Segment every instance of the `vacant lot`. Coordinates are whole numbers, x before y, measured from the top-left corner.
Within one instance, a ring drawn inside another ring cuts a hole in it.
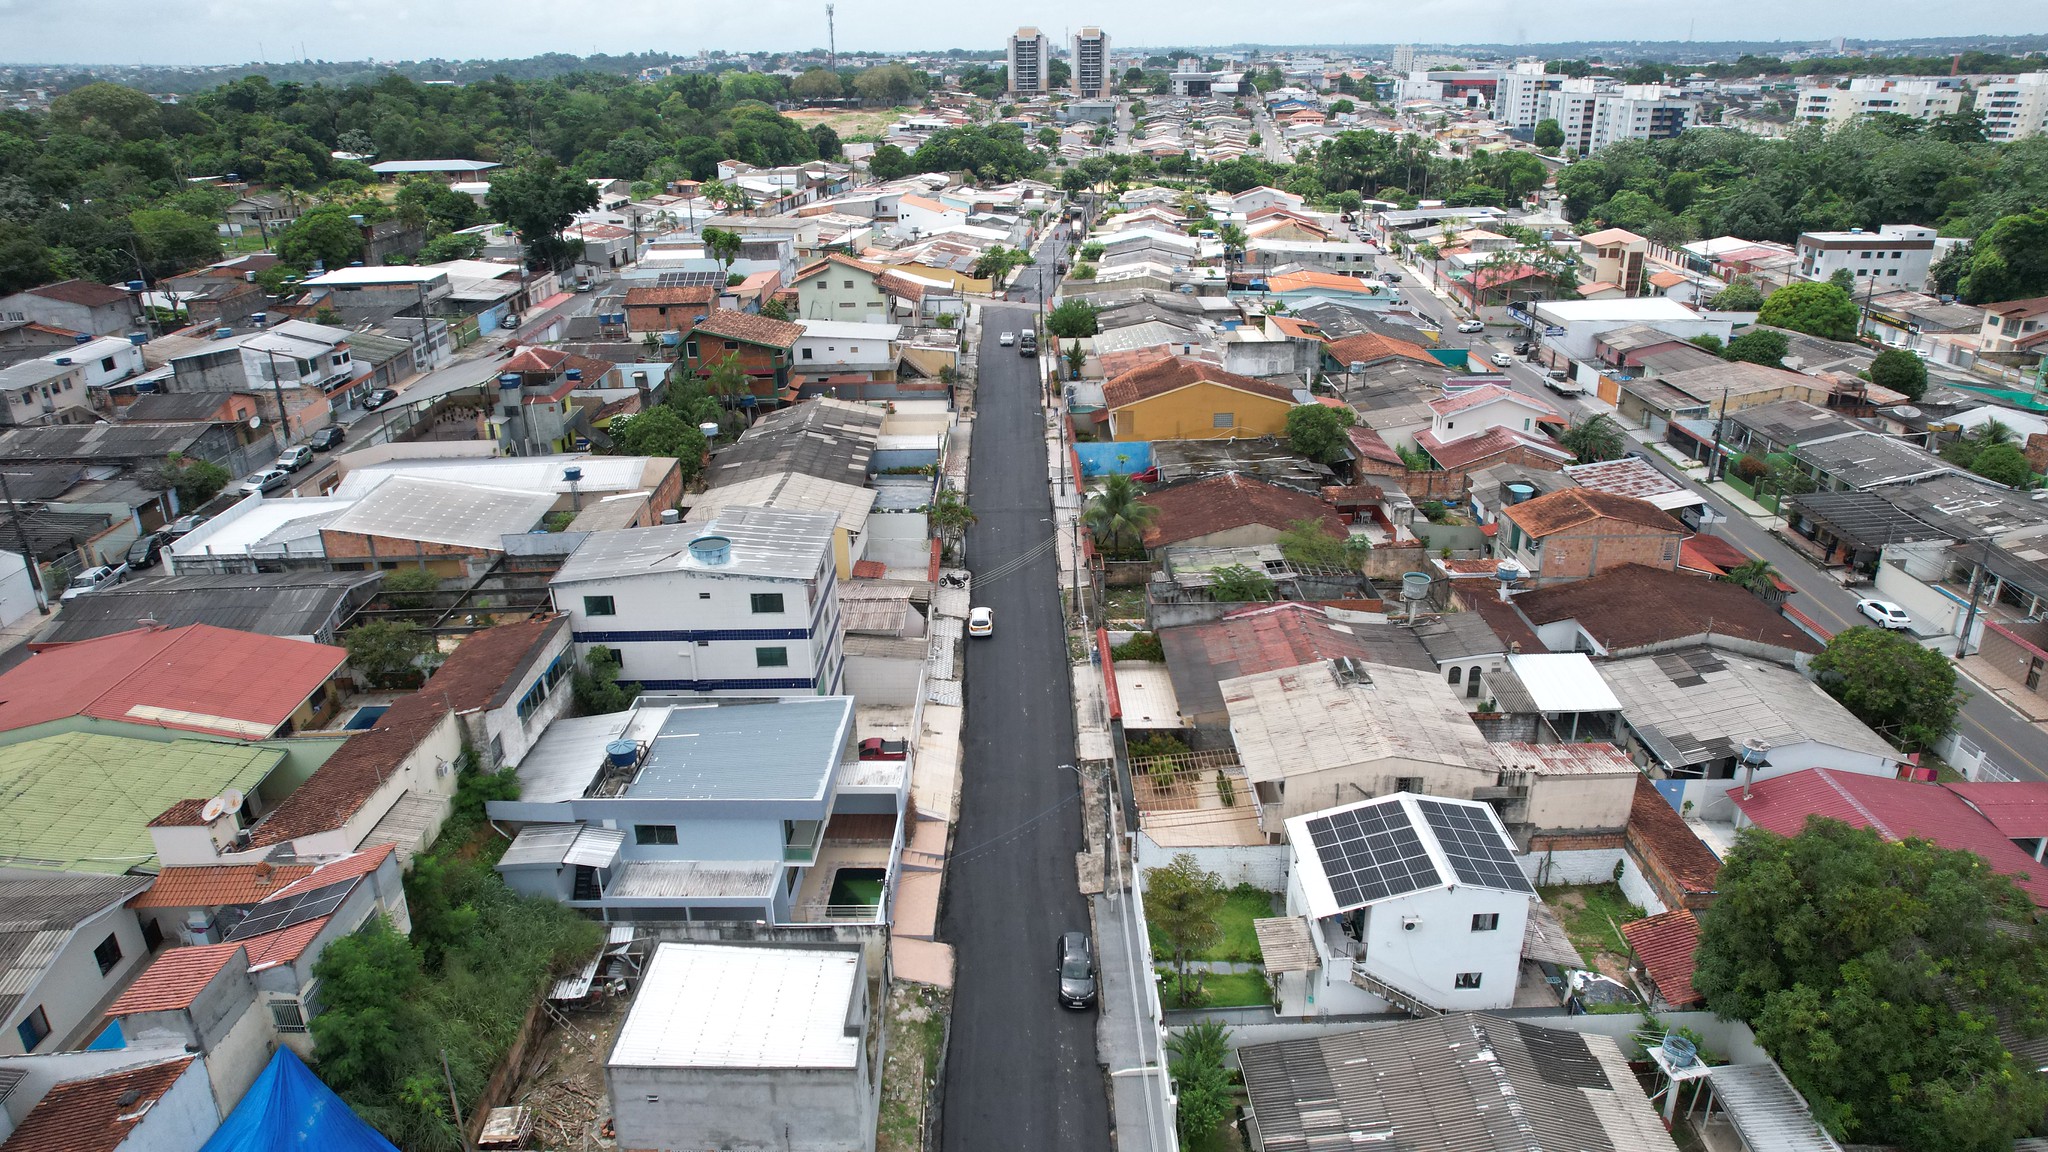
[[[817,124],[829,125],[842,139],[867,136],[878,137],[889,124],[893,123],[911,110],[907,106],[890,109],[838,110],[818,109],[800,109],[785,113],[787,117],[807,128]]]

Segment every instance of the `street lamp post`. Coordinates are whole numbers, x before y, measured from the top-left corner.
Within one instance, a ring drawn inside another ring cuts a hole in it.
[[[285,401],[282,394],[281,381],[278,370],[276,352],[272,349],[265,349],[271,368],[271,380],[278,411],[278,417],[283,446],[289,446],[291,435]]]

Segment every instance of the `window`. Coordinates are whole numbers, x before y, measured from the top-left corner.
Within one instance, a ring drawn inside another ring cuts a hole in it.
[[[805,360],[812,360],[814,357],[814,349],[807,347],[800,350],[800,359]]]
[[[709,592],[700,592],[699,595],[700,600],[710,600],[713,595]]]
[[[117,370],[117,365],[115,361],[111,356],[101,359],[100,366],[103,371],[111,372]]]
[[[111,933],[94,949],[94,957],[102,976],[108,973],[121,961],[123,953],[117,937]]]
[[[757,647],[755,651],[758,668],[788,667],[789,663],[787,647],[775,646],[777,647]]]
[[[781,613],[785,610],[783,593],[755,593],[750,596],[752,612],[756,614],[773,613]]]
[[[635,824],[634,829],[635,841],[636,845],[664,845],[671,846],[679,844],[677,828],[671,825],[655,825]]]
[[[25,1051],[32,1052],[49,1035],[51,1030],[44,1009],[38,1005],[17,1027],[17,1033]]]
[[[1473,914],[1471,930],[1477,932],[1497,931],[1499,926],[1499,914],[1495,913]]]
[[[302,1033],[307,1031],[304,1010],[298,1002],[290,1000],[273,1000],[269,1005],[275,1030],[281,1033]]]
[[[1449,669],[1448,676],[1448,683],[1455,685],[1460,684],[1462,680],[1462,668],[1454,666]]]
[[[615,601],[612,596],[584,596],[583,601],[583,611],[586,616],[611,616],[616,614]]]
[[[694,340],[686,341],[685,348],[685,354],[686,358],[694,360],[698,358],[700,354],[698,342]]]
[[[1219,429],[1226,429],[1234,427],[1234,413],[1225,412],[1212,414],[1212,428]]]
[[[821,278],[816,281],[814,286],[821,289],[827,288],[829,285],[828,279]]]
[[[850,279],[843,281],[843,288],[848,289],[852,289],[854,286],[854,282]]]
[[[1396,791],[1402,792],[1419,793],[1424,792],[1424,783],[1421,777],[1397,777],[1394,782]]]
[[[1459,990],[1473,990],[1481,988],[1482,973],[1476,972],[1466,972],[1455,975],[1454,987]]]
[[[737,350],[739,346],[737,341],[728,340],[723,342],[723,347],[729,351]]]

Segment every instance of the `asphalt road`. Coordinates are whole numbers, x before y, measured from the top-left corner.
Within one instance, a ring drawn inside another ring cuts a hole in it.
[[[998,304],[984,310],[969,502],[978,519],[967,536],[974,605],[993,609],[994,635],[966,642],[964,786],[939,935],[956,949],[956,989],[944,1087],[941,1146],[947,1152],[1087,1152],[1110,1147],[1105,1081],[1097,1060],[1094,1013],[1063,1009],[1055,1002],[1054,949],[1062,931],[1089,929],[1088,907],[1077,891],[1075,855],[1082,843],[1077,775],[1063,766],[1073,759],[1075,739],[1056,555],[1049,543],[1054,526],[1047,481],[1039,361],[995,345],[995,333],[1038,326],[1034,307]],[[1040,267],[1027,272],[1037,296],[1055,261],[1041,250]]]

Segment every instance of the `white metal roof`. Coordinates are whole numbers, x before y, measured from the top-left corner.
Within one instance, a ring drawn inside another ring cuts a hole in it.
[[[1746,1147],[1773,1152],[1841,1152],[1841,1147],[1812,1116],[1809,1105],[1773,1062],[1757,1064],[1714,1066],[1708,1072],[1715,1093]]]
[[[1529,693],[1540,712],[1549,713],[1619,711],[1620,703],[1586,653],[1516,654],[1508,656],[1510,667]]]
[[[1672,320],[1698,321],[1709,319],[1681,303],[1664,296],[1653,296],[1608,300],[1546,301],[1536,304],[1537,318],[1556,323],[1591,322],[1626,320],[1633,321]]]
[[[804,329],[804,336],[811,338],[864,339],[888,341],[897,339],[902,327],[896,324],[811,320],[800,320],[795,321]]]
[[[733,511],[772,510],[806,515],[820,513],[836,517],[837,526],[855,534],[864,530],[878,493],[873,489],[794,472],[779,472],[721,485],[693,498],[687,521],[698,525],[726,519]]]
[[[366,266],[336,269],[301,282],[307,286],[356,286],[380,284],[432,284],[446,279],[446,273],[434,267],[388,266]]]
[[[849,1028],[849,1018],[861,971],[859,952],[760,946],[665,943],[658,946],[607,1063],[612,1066],[643,1067],[852,1069],[857,1066],[862,1038],[857,1022]]]
[[[564,469],[573,465],[582,471],[575,489],[584,494],[640,491],[648,458],[568,454],[520,457],[451,457],[431,459],[400,459],[352,468],[333,492],[336,496],[363,497],[392,476],[406,476],[566,495],[572,487],[564,477]]]
[[[562,567],[551,583],[560,585],[671,572],[692,572],[760,578],[808,580],[818,573],[831,549],[832,517],[817,512],[755,508],[723,508],[710,522],[642,527],[591,533]],[[688,550],[692,540],[721,535],[731,543],[728,557],[721,562],[700,561]]]
[[[327,527],[335,531],[487,550],[501,550],[503,537],[533,530],[555,503],[555,495],[406,476],[392,476],[366,494]]]

